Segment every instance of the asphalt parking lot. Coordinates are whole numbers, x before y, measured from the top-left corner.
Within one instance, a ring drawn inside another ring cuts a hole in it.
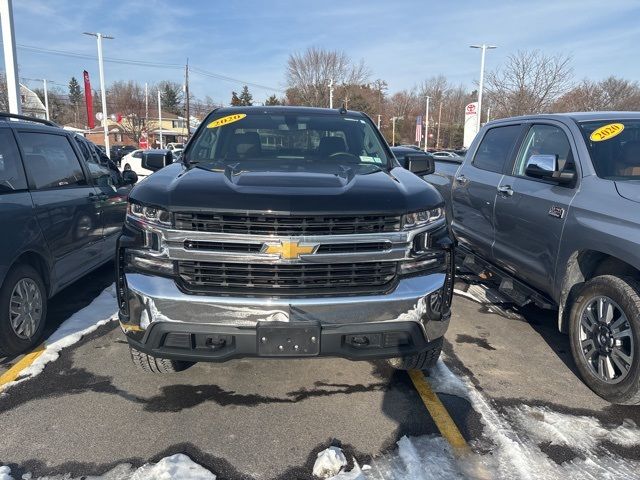
[[[199,364],[184,372],[167,376],[142,375],[132,368],[126,343],[115,322],[106,324],[67,349],[38,376],[9,388],[0,398],[0,464],[9,465],[13,478],[67,475],[71,478],[117,472],[124,463],[133,468],[181,452],[223,479],[309,479],[317,453],[334,444],[342,448],[351,465],[371,465],[367,478],[554,478],[599,475],[604,478],[639,478],[640,408],[611,406],[590,392],[576,376],[565,336],[556,332],[553,312],[483,301],[483,288],[459,282],[451,324],[445,347],[445,366],[426,378],[473,452],[475,468],[456,466],[457,457],[447,445],[450,435],[437,424],[407,372],[396,372],[381,362],[351,362],[339,359],[269,360],[236,360],[223,364]],[[106,266],[53,299],[50,332],[70,315],[85,306],[112,282],[112,266]],[[410,438],[421,467],[412,466],[397,444],[405,436]],[[18,360],[4,359],[0,375]],[[449,461],[451,469],[436,470]]]

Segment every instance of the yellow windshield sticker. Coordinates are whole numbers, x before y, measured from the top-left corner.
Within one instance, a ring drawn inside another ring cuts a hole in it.
[[[590,140],[594,142],[599,142],[603,141],[608,140],[620,134],[624,129],[624,125],[621,123],[611,123],[603,126],[595,130],[590,136]]]
[[[246,117],[246,114],[232,114],[234,115],[229,115],[210,122],[207,126],[208,129],[224,126],[229,124],[240,120]]]

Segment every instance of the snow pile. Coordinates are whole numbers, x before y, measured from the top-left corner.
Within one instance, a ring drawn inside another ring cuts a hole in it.
[[[312,471],[315,476],[326,479],[338,475],[342,469],[347,465],[347,460],[343,452],[339,447],[332,446],[318,453],[317,458]]]
[[[145,464],[134,472],[129,478],[129,480],[171,480],[175,479],[184,480],[215,480],[216,476],[205,468],[194,462],[187,456],[183,454],[176,454],[165,458],[154,464]]]
[[[430,370],[427,378],[432,390],[437,393],[441,393],[466,398],[468,397],[468,387],[466,383],[457,376],[451,372],[444,362],[442,358],[440,358],[435,367]]]
[[[11,386],[41,373],[47,363],[54,361],[58,358],[61,350],[77,342],[84,336],[92,332],[102,325],[114,320],[117,309],[115,286],[111,285],[107,288],[87,306],[75,313],[65,321],[59,327],[45,342],[45,350],[32,364],[21,372],[19,379],[6,385],[5,389]]]
[[[0,480],[14,480],[12,476],[10,474],[10,468],[7,466],[0,466]]]

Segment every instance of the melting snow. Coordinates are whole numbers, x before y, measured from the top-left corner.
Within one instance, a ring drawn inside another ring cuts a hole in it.
[[[313,469],[313,475],[324,479],[333,477],[339,474],[343,467],[347,466],[347,460],[344,454],[340,448],[332,446],[318,453]]]

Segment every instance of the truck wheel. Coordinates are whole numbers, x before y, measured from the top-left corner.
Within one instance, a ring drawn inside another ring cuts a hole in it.
[[[436,364],[441,353],[443,342],[443,338],[441,337],[430,344],[430,346],[427,350],[415,355],[392,358],[387,360],[388,364],[393,368],[401,370],[410,370],[414,369],[419,370],[427,370],[433,368]]]
[[[593,391],[608,401],[617,404],[640,404],[640,325],[640,286],[637,281],[631,278],[622,278],[611,275],[602,275],[589,280],[579,293],[571,311],[570,322],[570,338],[572,353],[583,380]]]
[[[168,373],[174,373],[182,371],[188,368],[194,364],[193,362],[187,362],[155,357],[130,347],[130,352],[133,363],[137,368],[147,373],[159,373],[163,374]]]
[[[41,336],[44,328],[47,310],[47,295],[45,286],[39,273],[31,266],[24,264],[18,264],[9,271],[0,290],[0,356],[11,356],[19,354],[34,346]]]

